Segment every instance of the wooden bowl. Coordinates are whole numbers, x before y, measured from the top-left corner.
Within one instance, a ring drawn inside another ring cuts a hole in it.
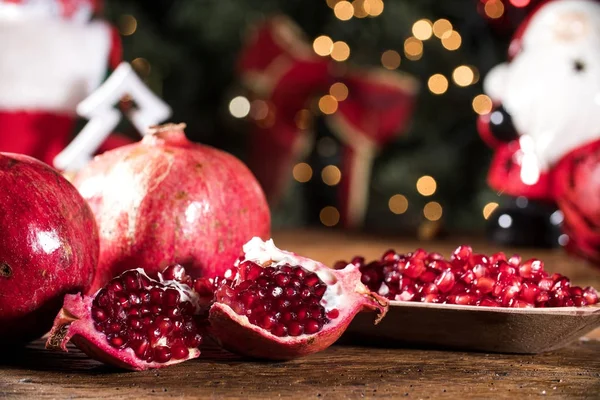
[[[504,308],[390,301],[389,311],[384,319],[377,325],[373,325],[373,316],[369,313],[359,313],[349,327],[344,339],[367,344],[401,346],[411,346],[491,352],[532,354],[554,350],[562,347],[600,326],[600,306],[549,308]]]

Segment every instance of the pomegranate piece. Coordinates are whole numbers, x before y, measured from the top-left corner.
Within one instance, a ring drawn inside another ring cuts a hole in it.
[[[167,280],[159,273],[159,280],[150,279],[142,269],[129,270],[110,281],[107,285],[92,296],[72,295],[65,296],[63,307],[56,318],[46,348],[67,351],[66,344],[70,341],[91,357],[108,364],[132,370],[143,370],[162,367],[182,362],[200,356],[198,348],[202,339],[195,321],[195,317],[200,309],[197,296],[188,285],[179,281],[189,279],[182,267],[168,267],[164,274],[180,279]]]
[[[167,265],[182,264],[193,278],[203,277],[210,278],[221,275],[235,262],[243,244],[256,235],[268,239],[270,230],[270,213],[264,194],[252,173],[240,160],[223,151],[189,141],[184,134],[184,124],[170,124],[154,128],[139,142],[106,152],[96,157],[76,175],[73,183],[90,205],[98,224],[100,235],[100,252],[97,273],[89,293],[94,292],[115,276],[134,266],[143,268],[152,278]]]
[[[92,212],[84,200],[73,186],[55,170],[43,163],[28,156],[0,152],[0,338],[3,343],[24,342],[38,338],[48,331],[52,325],[52,319],[60,308],[64,295],[88,290],[93,280],[98,258],[98,233]],[[15,133],[3,132],[4,136]]]
[[[352,319],[360,310],[377,310],[379,314],[376,324],[387,312],[387,301],[362,284],[359,268],[351,263],[341,270],[333,270],[320,263],[277,248],[271,240],[264,242],[258,238],[254,238],[244,246],[244,257],[236,263],[235,273],[230,279],[224,278],[215,293],[215,301],[208,312],[212,334],[224,348],[237,353],[258,358],[283,360],[296,358],[323,350],[335,342],[345,330]]]
[[[367,263],[363,257],[353,257],[352,264],[358,267],[362,275],[362,281],[371,290],[391,300],[443,303],[492,307],[512,307],[519,308],[542,307],[560,307],[593,305],[598,303],[598,295],[595,289],[589,287],[584,289],[572,285],[568,278],[559,274],[549,275],[544,269],[544,263],[536,259],[524,260],[517,254],[507,259],[504,253],[497,253],[491,256],[474,253],[470,246],[463,245],[456,249],[449,260],[444,260],[439,253],[427,253],[421,248],[412,253],[402,254],[389,250],[384,253],[381,259]],[[335,265],[340,268],[346,265],[346,261],[338,261]]]

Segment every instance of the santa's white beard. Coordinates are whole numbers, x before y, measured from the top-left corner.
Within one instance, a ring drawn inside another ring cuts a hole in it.
[[[39,110],[72,114],[77,104],[98,87],[105,77],[111,43],[109,26],[102,22],[93,22],[86,24],[55,20],[38,20],[34,21],[3,21],[0,25],[0,111],[21,110]]]
[[[516,128],[520,135],[529,135],[533,140],[533,151],[542,170],[549,168],[568,152],[586,143],[600,138],[600,47],[584,49],[580,46],[564,47],[553,46],[552,48],[532,49],[522,52],[507,67],[501,101],[506,109],[511,115]],[[583,71],[577,72],[575,68],[575,61],[583,62]]]

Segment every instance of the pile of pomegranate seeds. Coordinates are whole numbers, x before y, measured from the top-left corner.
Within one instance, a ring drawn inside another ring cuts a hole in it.
[[[188,301],[181,298],[180,290],[152,280],[137,270],[131,270],[112,280],[104,289],[98,292],[92,304],[92,316],[96,330],[105,334],[108,342],[113,348],[122,349],[128,347],[133,349],[138,358],[147,362],[166,363],[172,359],[177,360],[187,359],[189,352],[188,348],[196,348],[201,344],[201,338],[193,318],[195,307]]]
[[[336,318],[339,313],[335,308],[326,313],[321,301],[327,287],[315,273],[308,271],[300,266],[292,266],[288,264],[272,267],[263,267],[251,261],[243,261],[239,267],[239,278],[236,284],[226,280],[217,290],[215,296],[216,301],[227,305],[233,309],[235,313],[247,316],[250,323],[269,331],[273,334],[280,337],[317,333],[332,319]]]
[[[392,250],[387,251],[380,260],[368,263],[361,257],[356,257],[350,262],[360,267],[363,282],[371,290],[392,300],[497,307],[559,307],[592,305],[598,303],[598,294],[594,288],[572,286],[568,278],[557,273],[550,275],[546,272],[542,261],[535,259],[524,261],[517,255],[507,258],[502,252],[489,256],[473,253],[472,247],[463,245],[456,249],[449,260],[445,260],[440,253],[428,253],[422,249],[406,254],[399,254]],[[343,268],[347,263],[340,260],[336,265],[336,269]]]

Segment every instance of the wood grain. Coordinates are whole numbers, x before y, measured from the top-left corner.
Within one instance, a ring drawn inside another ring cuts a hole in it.
[[[323,352],[298,360],[279,363],[246,360],[212,347],[204,348],[200,359],[158,371],[128,372],[112,369],[89,359],[73,347],[69,353],[46,352],[40,340],[23,349],[10,352],[3,350],[0,357],[0,398],[60,399],[65,398],[89,399],[192,398],[396,398],[403,397],[421,399],[456,398],[510,398],[533,397],[556,398],[600,398],[600,341],[592,336],[578,341],[562,350],[535,355],[514,355],[460,352],[398,347],[362,347],[356,344],[336,345]],[[329,264],[340,258],[347,258],[360,253],[374,258],[390,247],[406,250],[415,249],[416,242],[394,239],[383,239],[313,233],[288,232],[277,235],[277,244],[305,255],[318,258]],[[600,286],[600,273],[583,262],[569,258],[561,252],[521,251],[524,256],[540,256],[546,260],[547,268],[571,275],[576,284]],[[421,246],[447,254],[457,244],[467,241],[421,243]],[[475,245],[476,250],[489,252],[489,245]]]

